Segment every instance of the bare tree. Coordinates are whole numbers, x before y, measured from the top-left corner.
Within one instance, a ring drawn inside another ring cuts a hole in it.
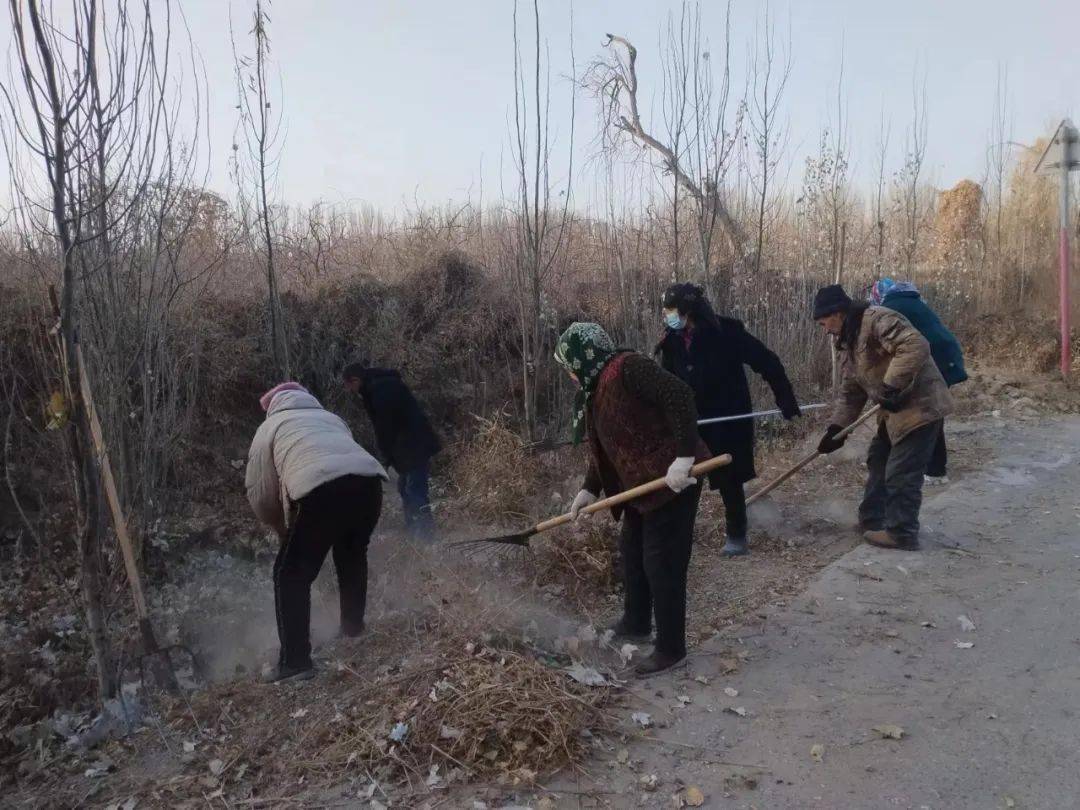
[[[503,256],[514,281],[518,313],[521,356],[521,379],[525,429],[530,439],[535,439],[538,431],[539,377],[540,364],[547,361],[545,332],[553,331],[553,322],[545,329],[544,286],[563,250],[572,225],[570,207],[573,170],[574,102],[573,92],[576,82],[572,41],[573,19],[571,9],[571,105],[568,164],[564,188],[554,197],[555,185],[551,173],[552,137],[550,122],[550,65],[540,23],[539,0],[532,1],[532,57],[529,71],[525,70],[518,19],[518,4],[515,0],[513,8],[514,112],[513,116],[512,149],[517,186],[513,247]]]
[[[755,274],[761,271],[766,239],[775,206],[775,178],[786,144],[787,132],[780,115],[787,84],[792,68],[790,39],[784,53],[778,53],[775,28],[768,5],[765,6],[763,24],[757,31],[750,58],[750,97],[748,105],[748,126],[752,152],[749,178],[755,201],[755,239],[754,264]]]
[[[723,184],[743,121],[741,104],[732,114],[730,87],[730,6],[726,14],[721,56],[715,59],[703,37],[699,6],[684,4],[677,24],[670,18],[664,49],[663,94],[668,143],[660,141],[643,122],[640,110],[636,47],[624,37],[608,34],[605,46],[608,55],[594,61],[586,72],[585,84],[600,102],[602,148],[615,150],[625,137],[660,160],[660,167],[674,178],[672,202],[678,228],[678,188],[684,190],[694,204],[701,276],[717,295],[725,296],[727,284],[714,284],[713,239],[718,227],[723,233],[734,261],[746,259],[748,247],[746,237],[721,196]]]
[[[891,128],[885,119],[883,106],[880,117],[876,161],[876,178],[873,197],[873,212],[874,228],[876,233],[875,248],[874,271],[876,277],[881,277],[885,250],[886,218],[886,170],[891,132]]]
[[[245,233],[261,255],[267,282],[269,331],[275,367],[280,377],[288,378],[292,373],[289,348],[281,306],[277,270],[275,263],[275,230],[272,188],[275,184],[280,161],[282,117],[270,100],[268,65],[270,46],[268,30],[270,19],[263,0],[256,0],[250,33],[254,40],[254,57],[241,55],[230,25],[238,99],[239,119],[233,145],[233,169]]]
[[[986,197],[993,233],[993,252],[999,272],[1003,250],[1003,212],[1005,189],[1010,162],[1011,129],[1007,106],[1008,88],[1008,73],[1006,65],[998,65],[994,104],[987,155],[987,181],[984,185],[991,191]]]
[[[101,401],[123,400],[122,389],[136,390],[139,403],[154,399],[144,374],[150,353],[155,363],[163,358],[163,325],[178,284],[164,279],[178,272],[178,263],[163,259],[182,242],[180,218],[175,218],[176,185],[191,173],[190,153],[180,159],[172,147],[179,94],[170,71],[171,5],[152,13],[150,0],[112,4],[105,10],[94,0],[76,0],[58,19],[37,0],[8,0],[13,33],[15,78],[0,84],[7,113],[3,136],[23,242],[30,255],[39,257],[43,282],[58,282],[55,375],[66,403],[64,417],[56,423],[63,431],[74,502],[80,567],[80,589],[102,700],[116,693],[118,680],[106,627],[100,482],[94,461],[87,407],[79,393],[75,344],[84,342],[92,373],[111,394]],[[110,436],[114,445],[131,449],[134,435],[113,420]],[[36,252],[42,237],[53,245],[52,256]],[[135,317],[117,318],[134,306]]]
[[[917,271],[916,263],[928,207],[922,204],[923,190],[921,186],[927,141],[926,92],[925,75],[921,84],[916,73],[912,87],[912,119],[905,136],[905,156],[904,165],[894,176],[893,201],[901,220],[903,235],[901,246],[901,255],[908,277],[914,279]]]

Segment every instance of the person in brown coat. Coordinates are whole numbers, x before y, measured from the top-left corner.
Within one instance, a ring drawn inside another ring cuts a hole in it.
[[[904,316],[888,308],[853,302],[838,284],[821,288],[815,297],[813,318],[835,340],[841,363],[841,382],[830,425],[817,450],[830,454],[844,444],[835,435],[856,419],[869,399],[882,405],[876,437],[871,442],[867,459],[868,476],[858,517],[867,543],[890,549],[917,550],[923,476],[940,432],[942,421],[954,408],[946,383],[932,358],[929,344]]]
[[[616,519],[623,518],[620,539],[625,593],[623,616],[612,629],[620,638],[647,640],[655,616],[656,638],[653,652],[636,667],[637,674],[646,675],[670,668],[686,657],[685,625],[687,576],[701,486],[689,473],[695,461],[709,458],[709,452],[697,434],[697,413],[692,388],[638,352],[616,349],[609,336],[595,323],[573,323],[559,339],[555,356],[580,385],[573,416],[574,443],[587,439],[591,452],[585,481],[570,510],[576,516],[603,493],[609,496],[658,478],[665,478],[669,489],[643,497],[612,511]]]

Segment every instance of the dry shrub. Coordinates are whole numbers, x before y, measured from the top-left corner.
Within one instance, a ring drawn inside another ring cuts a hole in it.
[[[497,523],[531,514],[530,504],[537,490],[542,468],[540,457],[530,452],[528,445],[520,436],[509,428],[507,414],[499,412],[491,419],[475,417],[479,427],[471,436],[459,442],[446,453],[449,463],[447,477],[455,492],[454,509],[474,523]]]
[[[964,256],[981,238],[983,195],[982,189],[976,182],[964,179],[951,188],[939,193],[935,213],[934,228],[936,235],[932,263],[947,264]]]

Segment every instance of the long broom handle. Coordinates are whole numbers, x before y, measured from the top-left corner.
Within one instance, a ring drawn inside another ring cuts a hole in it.
[[[88,375],[80,343],[75,343],[75,350],[81,394],[87,412],[92,438],[102,477],[102,484],[113,520],[113,524],[119,543],[138,619],[142,621],[148,618],[148,611],[132,540],[129,534],[127,524],[121,505],[100,420],[91,391]]]
[[[602,499],[580,510],[580,514],[590,514],[622,504],[648,494],[660,491],[667,487],[666,478],[659,478],[606,498]],[[706,474],[731,462],[731,455],[723,454],[697,464],[691,468],[690,475],[696,477]],[[549,519],[538,524],[532,529],[532,534],[541,533],[573,521],[574,517],[570,512],[563,515]]]
[[[766,416],[774,415],[782,413],[781,408],[767,410],[730,416],[717,417],[702,419],[696,423],[700,426]],[[830,403],[818,403],[816,404],[804,405],[800,406],[800,411],[804,412],[828,407]]]
[[[748,506],[776,488],[792,477],[822,454],[815,450],[815,451],[802,459],[789,469],[749,497],[746,502]],[[881,405],[874,405],[850,425],[836,434],[835,439],[845,438],[858,427],[880,411]]]

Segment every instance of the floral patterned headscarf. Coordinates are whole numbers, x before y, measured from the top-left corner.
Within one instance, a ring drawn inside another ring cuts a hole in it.
[[[588,402],[595,390],[602,370],[618,352],[609,335],[597,323],[575,322],[561,336],[556,346],[555,359],[577,377],[580,388],[575,398],[572,420],[573,442],[578,445],[585,436],[585,416]]]

